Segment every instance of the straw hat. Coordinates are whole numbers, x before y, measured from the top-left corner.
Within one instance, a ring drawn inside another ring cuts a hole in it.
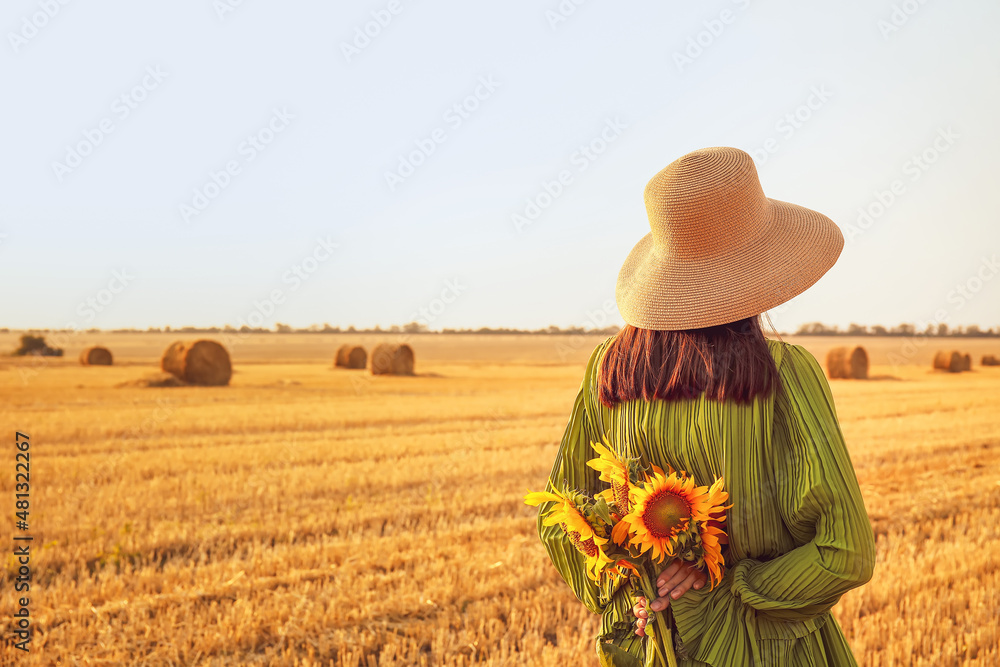
[[[643,194],[652,231],[633,247],[619,274],[616,290],[616,303],[625,322],[637,327],[658,330],[677,330],[707,327],[758,315],[797,296],[817,281],[837,260],[845,243],[838,225],[822,214],[796,205],[764,197],[752,158],[739,148],[703,148],[675,160],[651,179]]]

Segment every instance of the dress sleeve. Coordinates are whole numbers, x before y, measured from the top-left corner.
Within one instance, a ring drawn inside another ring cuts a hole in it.
[[[636,655],[642,650],[642,640],[633,634],[635,620],[630,611],[633,603],[629,587],[620,583],[605,582],[599,585],[586,576],[584,556],[578,552],[558,525],[546,526],[542,523],[543,514],[550,508],[550,502],[540,504],[537,522],[538,534],[550,559],[558,572],[580,601],[591,611],[602,616],[601,629],[597,642],[611,641],[620,648]],[[573,408],[558,449],[545,490],[553,491],[553,483],[561,490],[564,485],[592,494],[603,490],[599,472],[587,466],[585,462],[597,456],[590,442],[600,439],[593,422],[588,416],[587,401],[595,365],[606,342],[594,350],[587,368],[587,372],[574,401]]]
[[[569,489],[577,489],[591,494],[600,490],[599,472],[586,465],[587,460],[597,457],[590,443],[596,439],[586,408],[586,398],[589,377],[598,354],[596,350],[587,365],[587,372],[577,394],[546,485],[545,491]],[[607,595],[602,595],[602,589],[586,575],[584,557],[574,547],[559,525],[545,526],[542,521],[546,512],[551,508],[551,501],[540,504],[536,525],[540,538],[550,558],[562,577],[580,600],[592,611],[599,614],[604,612],[608,603]]]
[[[551,509],[551,501],[540,504],[537,525],[540,539],[557,570],[579,599],[594,613],[603,613],[604,605],[600,600],[600,589],[586,574],[582,557],[570,542],[559,525],[544,526],[542,522],[545,513]],[[584,391],[582,386],[574,403],[572,414],[566,427],[545,491],[562,490],[564,480],[569,488],[584,490],[592,488],[593,480],[590,469],[584,465],[586,453],[586,412],[584,402]]]
[[[840,428],[828,382],[816,359],[801,346],[787,345],[779,369],[781,385],[775,398],[772,450],[776,503],[786,528],[800,546],[771,560],[741,559],[726,571],[723,581],[713,590],[689,591],[671,604],[681,638],[690,656],[713,665],[760,665],[760,639],[795,639],[817,629],[829,617],[824,617],[844,593],[871,580],[875,562],[875,538]]]
[[[820,365],[810,353],[799,346],[788,346],[780,369],[781,387],[775,399],[772,458],[778,505],[783,521],[799,547],[766,563],[745,559],[735,565],[731,591],[741,600],[762,614],[781,620],[804,621],[828,612],[845,592],[867,583],[872,577],[876,558],[874,534],[838,421],[830,388]]]

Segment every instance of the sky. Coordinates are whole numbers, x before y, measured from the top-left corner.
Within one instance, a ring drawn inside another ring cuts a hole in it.
[[[0,119],[0,327],[79,328],[308,324],[371,327],[422,321],[431,328],[585,326],[621,324],[613,299],[616,277],[631,247],[650,230],[641,194],[649,178],[691,149],[736,146],[753,155],[765,195],[823,212],[841,227],[847,242],[838,263],[810,290],[768,313],[780,331],[806,323],[1000,325],[1000,248],[997,111],[1000,101],[1000,5],[989,0],[850,0],[834,3],[511,0],[501,3],[395,0],[340,3],[189,0],[162,3],[8,0],[0,13]]]

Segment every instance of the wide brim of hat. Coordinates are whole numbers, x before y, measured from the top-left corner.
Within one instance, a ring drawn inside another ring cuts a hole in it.
[[[754,239],[721,255],[694,259],[671,256],[666,249],[655,245],[652,233],[642,238],[630,252],[619,274],[616,290],[616,299],[620,314],[626,323],[636,327],[657,330],[678,330],[702,328],[732,322],[763,313],[797,296],[814,284],[835,264],[844,246],[844,237],[837,225],[823,214],[791,203],[769,199],[769,215],[765,230]]]

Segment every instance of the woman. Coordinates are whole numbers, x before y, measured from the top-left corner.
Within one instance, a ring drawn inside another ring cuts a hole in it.
[[[657,584],[660,597],[649,606],[671,617],[678,664],[690,666],[857,665],[842,631],[830,611],[844,593],[871,580],[875,561],[874,537],[824,373],[814,357],[802,347],[764,337],[759,315],[806,290],[834,264],[844,245],[838,226],[818,212],[764,197],[752,160],[743,150],[716,147],[687,154],[660,171],[644,189],[651,232],[633,248],[619,275],[615,298],[626,327],[594,349],[549,478],[590,493],[603,489],[598,472],[585,464],[595,456],[590,443],[607,437],[616,453],[689,472],[702,485],[723,476],[729,496],[724,580],[711,590],[703,573],[679,561],[665,560]],[[584,561],[559,527],[541,525],[548,502],[539,507],[538,532],[552,561],[580,600],[602,618],[598,653],[608,641],[642,659],[647,609],[628,583],[595,585],[585,574]]]

